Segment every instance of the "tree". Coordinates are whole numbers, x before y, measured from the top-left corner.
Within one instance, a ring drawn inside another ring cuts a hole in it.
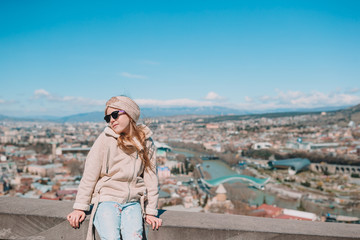
[[[171,169],[171,173],[175,175],[180,173],[180,171],[178,167],[174,167]]]
[[[263,204],[267,204],[266,197],[264,194],[263,203]]]
[[[182,154],[178,154],[177,156],[176,154],[176,160],[181,162],[185,162],[186,158],[186,156]]]
[[[305,206],[304,208],[301,198],[300,201],[298,208],[297,206],[297,210],[302,211],[306,211]]]
[[[72,176],[81,175],[83,171],[83,164],[80,162],[74,159],[75,160],[72,160],[67,163],[67,167],[69,168],[70,172],[70,173]]]

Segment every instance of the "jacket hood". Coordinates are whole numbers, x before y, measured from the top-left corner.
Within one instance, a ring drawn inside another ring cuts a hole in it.
[[[115,137],[113,138],[118,139],[120,135],[113,131],[114,130],[110,127],[108,126],[104,129],[104,133],[108,136]],[[152,136],[152,132],[146,125],[142,124],[139,124],[141,125],[137,125],[143,130],[145,134],[145,138],[147,139],[151,137]],[[139,141],[135,138],[133,138],[134,141],[138,148],[142,150],[143,148]]]
[[[114,132],[111,128],[112,127],[107,126],[104,130],[104,132],[107,136],[111,136],[117,139],[120,135]]]

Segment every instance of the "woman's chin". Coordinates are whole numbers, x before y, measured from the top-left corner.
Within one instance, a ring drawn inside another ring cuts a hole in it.
[[[122,131],[122,129],[118,126],[114,126],[116,127],[112,127],[112,129],[115,133],[120,135]]]

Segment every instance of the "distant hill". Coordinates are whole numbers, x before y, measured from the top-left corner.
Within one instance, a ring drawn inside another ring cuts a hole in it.
[[[32,118],[26,117],[24,118],[12,117],[4,115],[0,115],[0,121],[33,121],[37,120],[36,118]]]
[[[146,117],[144,118],[150,117],[167,116],[188,115],[229,115],[248,114],[252,112],[248,111],[242,111],[240,110],[223,107],[214,106],[212,107],[185,107],[163,108],[142,108],[142,117]]]
[[[336,112],[340,112],[345,114],[348,113],[354,113],[352,114],[360,112],[360,104],[357,105],[353,106],[345,108],[346,109],[341,109]]]
[[[245,114],[247,112],[228,108],[216,107],[203,107],[199,108],[193,107],[194,108],[184,107],[179,108],[141,108],[141,117],[146,118],[164,116],[190,115],[222,115],[237,114],[241,114],[241,113]],[[85,113],[73,115],[68,116],[57,119],[56,122],[82,122],[86,121],[95,122],[103,121],[104,113],[103,111],[95,112]]]
[[[276,109],[269,111],[245,111],[222,107],[184,107],[162,108],[142,108],[141,118],[179,116],[205,116],[209,117],[209,121],[218,121],[242,119],[265,117],[274,117],[291,116],[308,114],[319,113],[325,111],[337,116],[340,120],[346,116],[346,119],[350,119],[349,115],[360,119],[360,104],[352,107],[347,106],[339,107],[330,107],[307,109]],[[98,111],[96,112],[84,113],[66,116],[64,117],[42,116],[22,118],[9,117],[4,115],[0,115],[0,121],[8,120],[9,121],[48,121],[64,123],[65,122],[99,122],[103,121],[104,113],[103,111]]]
[[[210,115],[217,116],[215,115],[243,114],[252,113],[250,112],[237,110],[235,109],[219,107],[180,107],[176,108],[141,108],[141,117],[144,118],[156,117],[165,116],[190,115]],[[43,121],[66,122],[83,122],[87,121],[92,122],[98,122],[103,121],[104,113],[103,111],[98,111],[96,112],[84,113],[72,115],[61,117],[43,116],[31,118],[24,118],[20,119],[12,117],[8,117],[0,114],[0,120],[11,120],[15,121],[19,120],[30,121]]]
[[[0,113],[0,120],[2,121],[7,119],[8,117],[4,115],[1,115]]]
[[[341,123],[344,125],[348,124],[351,121],[355,122],[356,124],[360,124],[360,104],[357,105],[336,111],[335,111],[332,113],[333,117],[333,119]]]
[[[319,114],[322,112],[335,112],[343,110],[348,108],[348,106],[343,106],[341,107],[332,107],[314,108],[310,109],[306,108],[282,109],[274,109],[270,111],[264,112],[266,111],[260,112],[261,111],[256,112],[254,111],[251,113],[235,115],[229,115],[221,116],[219,115],[212,117],[207,118],[202,121],[207,122],[216,122],[234,120],[242,120],[260,118],[264,117],[267,118],[274,118],[283,117],[296,116],[314,114]]]
[[[104,116],[104,112],[103,111],[101,111],[96,112],[84,113],[62,117],[56,120],[56,122],[87,122],[85,121],[92,122],[98,122],[103,121]]]

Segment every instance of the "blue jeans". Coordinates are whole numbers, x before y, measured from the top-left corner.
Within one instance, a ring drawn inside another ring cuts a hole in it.
[[[120,240],[120,238],[123,240],[128,240],[143,239],[143,227],[141,206],[139,202],[133,202],[124,204],[120,204],[116,202],[108,201],[100,202],[97,208],[94,218],[94,224],[98,233],[102,240]],[[120,236],[121,233],[122,239]]]

